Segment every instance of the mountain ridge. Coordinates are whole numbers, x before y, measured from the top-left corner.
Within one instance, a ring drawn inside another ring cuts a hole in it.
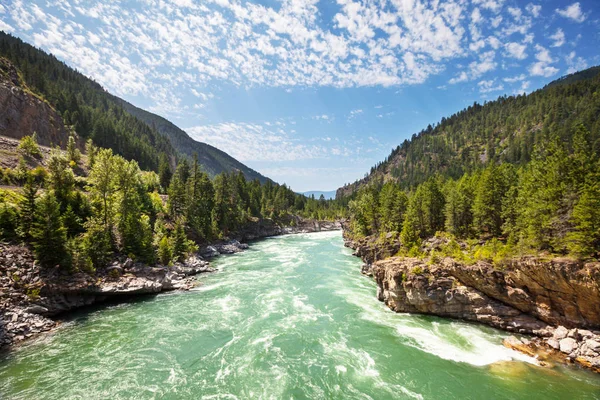
[[[114,149],[112,150],[129,160],[135,159],[143,169],[158,170],[160,155],[165,154],[170,162],[171,168],[175,166],[176,160],[182,156],[189,158],[196,152],[202,167],[212,177],[223,172],[242,171],[248,180],[259,179],[263,184],[268,179],[217,148],[194,140],[182,130],[161,116],[143,110],[109,92],[98,83],[68,65],[53,55],[35,47],[18,38],[0,30],[0,56],[4,57],[16,67],[24,83],[42,100],[49,104],[63,120],[66,128],[71,127],[84,140],[91,138],[97,146]],[[30,135],[34,132],[13,133],[13,137]]]
[[[563,139],[567,138],[575,125],[583,122],[592,132],[594,149],[600,152],[600,121],[596,117],[599,112],[578,112],[600,96],[600,65],[556,79],[528,95],[502,96],[483,104],[475,103],[414,134],[395,148],[385,160],[372,167],[365,177],[337,189],[336,198],[348,197],[373,180],[396,181],[405,189],[411,189],[435,174],[456,179],[464,173],[485,166],[490,159],[522,166],[530,160],[536,146],[543,143],[551,129]]]

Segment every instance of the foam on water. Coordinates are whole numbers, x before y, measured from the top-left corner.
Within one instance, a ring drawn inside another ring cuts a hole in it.
[[[499,379],[488,369],[480,366],[504,360],[530,360],[501,346],[504,333],[484,327],[434,318],[396,314],[375,299],[375,282],[359,274],[361,262],[343,247],[339,232],[322,233],[283,236],[253,243],[249,251],[212,260],[219,272],[199,276],[202,285],[192,291],[157,296],[147,301],[137,301],[83,314],[54,333],[17,351],[12,358],[0,363],[0,396],[13,399],[94,398],[190,398],[223,399],[335,398],[362,399],[483,398],[492,393],[508,393],[506,398],[546,398],[559,396],[593,398],[600,388],[588,376],[556,374],[547,379],[531,373],[529,363],[519,374]]]

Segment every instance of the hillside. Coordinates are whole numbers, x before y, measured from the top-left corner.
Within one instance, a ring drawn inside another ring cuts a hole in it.
[[[434,125],[430,125],[395,148],[385,160],[372,168],[369,174],[364,178],[338,189],[337,197],[348,196],[367,183],[375,180],[396,181],[405,189],[411,189],[436,174],[455,179],[468,172],[484,167],[491,160],[500,163],[504,162],[516,165],[522,165],[530,161],[536,145],[546,143],[551,132],[559,136],[564,142],[572,135],[574,125],[581,123],[590,130],[592,147],[597,154],[600,150],[600,67],[594,67],[583,71],[563,77],[528,95],[510,96],[501,96],[497,100],[480,104],[476,103]]]
[[[115,98],[123,107],[129,113],[155,129],[161,134],[168,138],[175,149],[179,152],[191,158],[197,152],[199,161],[203,168],[210,176],[214,176],[222,172],[238,170],[243,172],[247,180],[257,179],[263,183],[267,180],[267,178],[233,158],[226,153],[208,144],[196,141],[190,137],[187,133],[169,121],[164,118],[141,109],[119,98]]]
[[[20,72],[20,79],[43,102],[49,105],[63,121],[66,126],[71,126],[83,140],[91,138],[98,147],[110,148],[118,154],[129,160],[136,160],[143,169],[158,170],[160,155],[166,153],[172,168],[181,156],[191,156],[194,152],[198,153],[200,167],[212,176],[223,172],[242,171],[248,180],[258,179],[264,182],[266,178],[216,148],[203,143],[196,142],[183,131],[163,118],[140,109],[109,93],[96,82],[71,68],[56,58],[0,30],[0,57],[6,57]],[[13,132],[12,137],[21,137],[32,133],[28,131],[24,133]]]

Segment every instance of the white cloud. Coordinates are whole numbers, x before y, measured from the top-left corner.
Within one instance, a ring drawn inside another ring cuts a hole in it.
[[[288,133],[281,129],[268,128],[261,124],[243,123],[236,123],[232,122],[192,127],[186,130],[192,138],[212,145],[225,151],[235,158],[241,161],[289,161],[319,158],[327,155],[327,150],[320,146],[309,146],[299,143],[291,138]]]
[[[363,110],[361,109],[354,109],[356,110],[351,110],[348,116],[348,120],[354,119],[357,116],[363,113]]]
[[[507,77],[503,79],[503,81],[509,83],[513,83],[521,81],[523,81],[528,77],[524,74],[520,74],[520,75],[512,77]]]
[[[564,9],[556,9],[555,12],[564,17],[572,20],[579,23],[583,22],[586,18],[586,15],[582,12],[579,1],[572,4]]]
[[[565,57],[565,61],[566,61],[569,68],[568,67],[567,73],[570,74],[575,72],[580,71],[588,67],[588,65],[586,61],[581,57],[576,57],[576,55],[575,51],[572,51],[569,55]]]
[[[537,52],[535,56],[538,61],[530,65],[529,71],[532,76],[538,76],[549,77],[555,75],[559,71],[556,67],[552,66],[555,61],[551,56],[550,52],[545,48],[539,45],[536,45],[535,48]]]
[[[565,35],[562,29],[558,28],[556,32],[557,33],[555,33],[549,37],[553,42],[552,47],[558,47],[562,46],[565,42]]]
[[[480,91],[480,93],[487,93],[495,91],[499,91],[504,89],[504,86],[501,84],[496,84],[496,79],[491,79],[493,80],[485,80],[478,82],[478,86]]]
[[[530,3],[526,5],[526,10],[536,18],[539,17],[542,7],[539,5],[535,5],[531,3]]]
[[[505,48],[507,56],[517,59],[522,60],[526,58],[527,58],[526,49],[527,49],[527,45],[514,42],[510,42],[505,45]]]

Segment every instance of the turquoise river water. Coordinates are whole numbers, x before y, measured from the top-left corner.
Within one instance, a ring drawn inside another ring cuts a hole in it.
[[[600,399],[600,376],[573,368],[557,367],[550,369],[538,367],[528,358],[503,347],[501,343],[506,334],[486,327],[437,318],[393,313],[376,300],[376,283],[359,273],[361,261],[344,248],[340,231],[277,237],[259,241],[242,253],[214,260],[218,273],[198,276],[203,285],[191,291],[167,293],[122,304],[88,310],[76,314],[54,333],[19,348],[0,359],[0,399],[404,399]]]

